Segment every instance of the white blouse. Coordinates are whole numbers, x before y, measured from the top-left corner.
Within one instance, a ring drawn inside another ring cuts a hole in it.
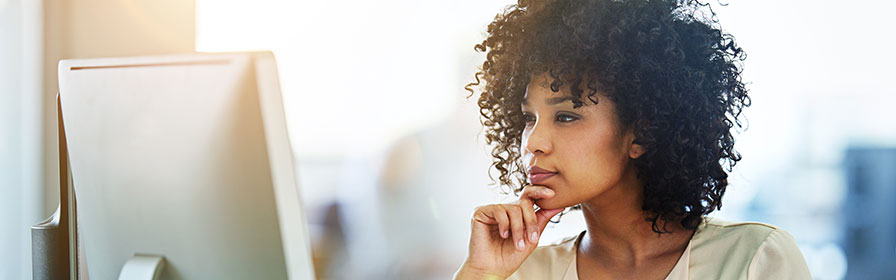
[[[808,267],[792,236],[784,230],[771,225],[754,222],[746,222],[734,223],[706,217],[696,230],[681,257],[665,279],[670,280],[699,279],[811,279]],[[553,279],[574,280],[578,279],[576,265],[576,249],[585,231],[578,235],[566,238],[555,244],[538,247],[509,279],[519,280],[534,279]]]

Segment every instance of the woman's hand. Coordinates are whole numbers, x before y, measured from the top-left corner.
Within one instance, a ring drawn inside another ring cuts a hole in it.
[[[525,187],[518,201],[507,204],[494,204],[477,207],[472,218],[472,230],[467,259],[456,275],[455,279],[505,279],[518,269],[523,262],[534,250],[537,246],[539,237],[543,231],[548,221],[555,215],[563,211],[563,209],[542,209],[535,211],[534,206],[535,200],[554,197],[554,191],[543,186],[530,185]]]

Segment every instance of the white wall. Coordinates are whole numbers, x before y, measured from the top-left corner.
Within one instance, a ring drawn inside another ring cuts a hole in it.
[[[29,279],[31,274],[30,259],[30,226],[38,222],[41,218],[42,201],[40,197],[42,184],[41,161],[40,94],[41,90],[41,62],[42,40],[40,30],[42,25],[40,1],[16,0],[0,0],[0,64],[0,253],[0,279]]]

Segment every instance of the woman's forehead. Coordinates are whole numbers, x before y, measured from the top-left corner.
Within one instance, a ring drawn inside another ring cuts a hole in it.
[[[530,105],[531,102],[540,102],[534,99],[542,99],[546,105],[558,105],[566,103],[573,104],[577,104],[582,101],[582,105],[586,105],[597,104],[596,100],[601,96],[600,92],[595,92],[587,86],[587,83],[583,82],[579,86],[582,91],[582,97],[577,97],[572,94],[569,83],[564,83],[556,92],[551,89],[551,85],[556,79],[546,73],[533,75],[527,86],[521,101],[522,106]]]
[[[559,91],[555,92],[551,89],[551,83],[553,83],[555,79],[545,72],[540,74],[535,74],[531,77],[524,93],[522,102],[524,106],[529,102],[531,98],[537,98],[548,99],[552,98],[556,99],[561,98],[567,99],[574,98],[569,91],[567,86],[565,85],[559,88]]]

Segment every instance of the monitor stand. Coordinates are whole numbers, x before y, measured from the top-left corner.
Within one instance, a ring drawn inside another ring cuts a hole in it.
[[[163,256],[136,254],[128,260],[124,265],[119,275],[118,280],[158,280],[164,266],[165,260]]]
[[[60,180],[59,188],[60,200],[58,207],[53,215],[45,220],[31,227],[32,247],[32,277],[36,280],[78,279],[77,246],[77,216],[74,212],[76,202],[73,189],[70,185],[71,181],[66,140],[59,95],[57,93],[57,109]]]

